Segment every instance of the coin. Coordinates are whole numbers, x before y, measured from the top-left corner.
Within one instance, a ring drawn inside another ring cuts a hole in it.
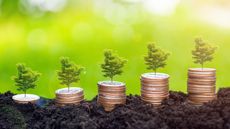
[[[217,97],[215,96],[211,97],[207,97],[197,98],[191,96],[189,97],[189,101],[190,101],[194,103],[198,102],[196,103],[202,103],[211,101],[215,99]]]
[[[216,98],[216,70],[211,68],[202,68],[204,69],[198,68],[190,68],[188,71],[188,79],[187,83],[188,87],[187,89],[188,91],[188,95],[189,103],[196,105],[200,105],[206,102],[208,102]]]
[[[142,74],[140,79],[141,83],[141,99],[146,102],[153,104],[155,106],[157,106],[161,104],[162,100],[163,100],[168,97],[169,91],[169,76],[168,74],[158,73],[144,73],[146,74]]]
[[[200,72],[215,72],[217,70],[213,68],[189,68],[189,71],[193,71],[197,72],[195,71]]]
[[[55,102],[57,106],[64,106],[68,104],[76,104],[74,105],[80,104],[80,102],[84,100],[84,95],[83,90],[82,88],[74,87],[70,87],[70,89],[66,88],[63,88],[56,91],[56,97]]]
[[[141,90],[143,92],[155,92],[153,93],[158,92],[164,92],[169,90],[169,88],[167,87],[153,88],[146,87],[142,87]]]
[[[106,112],[107,111],[112,111],[114,109],[115,105],[120,104],[125,104],[126,102],[126,88],[124,83],[115,81],[111,82],[112,81],[101,81],[103,82],[98,82],[98,93],[97,102],[103,106]]]

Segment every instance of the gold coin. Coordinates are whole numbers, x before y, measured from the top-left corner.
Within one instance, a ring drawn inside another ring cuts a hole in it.
[[[56,103],[61,104],[70,104],[79,103],[83,100],[71,101],[63,101],[55,100]]]
[[[188,81],[187,85],[189,86],[190,85],[207,85],[211,86],[217,84],[214,82],[196,82]]]
[[[146,102],[156,105],[160,105],[162,101],[163,100],[168,97],[169,91],[169,80],[168,82],[169,76],[167,75],[162,77],[158,77],[154,75],[150,75],[147,74],[143,75],[142,75],[140,80],[141,82],[141,99]]]
[[[169,81],[169,78],[155,78],[151,79],[141,78],[140,81],[146,83],[165,83]]]
[[[125,90],[126,89],[125,86],[113,86],[115,87],[111,86],[108,86],[98,85],[99,90],[100,89],[104,89],[107,90],[105,89],[109,90],[107,89],[112,90],[110,89],[117,90]]]
[[[126,99],[122,99],[116,102],[116,101],[109,100],[105,100],[100,98],[98,98],[97,102],[101,104],[102,105],[109,105],[113,106],[119,104],[125,104],[126,103]]]
[[[164,98],[168,96],[168,93],[162,94],[145,94],[141,93],[141,97],[151,99],[157,99],[161,98],[159,99]]]
[[[106,111],[112,111],[116,104],[125,104],[126,102],[126,88],[124,84],[125,83],[121,83],[117,82],[115,83],[119,85],[113,85],[113,83],[109,82],[99,82],[98,85],[98,95],[97,102],[103,106]]]
[[[202,72],[215,72],[217,70],[213,68],[202,68],[204,69],[200,68],[189,68],[189,71]]]
[[[168,91],[169,89],[169,87],[168,86],[164,87],[146,87],[142,86],[141,89],[142,90],[147,91],[151,91],[149,92],[154,91]]]

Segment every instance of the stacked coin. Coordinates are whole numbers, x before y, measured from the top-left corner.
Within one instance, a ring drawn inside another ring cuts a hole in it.
[[[216,98],[216,85],[215,87],[216,81],[216,71],[215,69],[207,68],[202,68],[204,69],[198,68],[190,68],[188,72],[188,87],[187,87],[189,98],[189,102],[192,104],[197,105],[201,105],[206,102],[208,102]]]
[[[97,98],[98,103],[102,105],[104,107],[105,111],[112,111],[114,109],[115,105],[120,104],[125,104],[126,102],[126,88],[124,83],[120,82],[112,81],[114,82],[108,81],[101,81],[103,82],[98,82],[98,100]]]
[[[163,100],[168,97],[169,93],[169,75],[161,73],[144,73],[146,74],[142,74],[140,79],[141,81],[141,97],[143,101],[150,103],[156,106],[160,105],[162,101]]]
[[[78,105],[84,98],[83,90],[82,88],[74,87],[70,87],[69,91],[68,88],[66,88],[60,89],[56,91],[56,101],[55,99],[56,105],[60,106],[64,106],[70,104]]]

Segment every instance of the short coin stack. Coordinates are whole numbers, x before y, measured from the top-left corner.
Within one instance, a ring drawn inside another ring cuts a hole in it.
[[[11,98],[17,103],[22,104],[33,103],[33,104],[37,102],[40,98],[39,96],[32,94],[25,94],[27,95],[23,94],[17,94],[19,95],[15,95]]]
[[[70,87],[69,91],[68,88],[66,88],[60,89],[56,91],[56,101],[55,99],[56,105],[60,106],[63,106],[71,104],[77,105],[81,103],[80,102],[84,99],[83,89],[82,88],[74,87]]]
[[[146,73],[141,75],[141,97],[143,101],[150,103],[156,106],[160,105],[162,101],[163,100],[168,97],[169,93],[169,76],[168,74],[158,73]]]
[[[201,105],[206,102],[208,102],[216,98],[216,70],[211,68],[202,68],[204,69],[198,68],[190,68],[188,72],[188,87],[189,103],[196,105]]]
[[[126,88],[124,83],[120,82],[112,81],[114,82],[108,81],[101,81],[103,82],[98,82],[98,100],[97,98],[98,103],[102,105],[104,107],[105,111],[112,111],[114,109],[115,105],[120,104],[125,104],[126,102]]]

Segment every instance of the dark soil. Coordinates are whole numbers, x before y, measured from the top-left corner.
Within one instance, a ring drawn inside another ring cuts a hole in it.
[[[96,97],[91,101],[82,102],[80,106],[71,106],[59,107],[55,106],[53,100],[44,100],[37,105],[29,104],[22,105],[14,103],[11,98],[13,94],[9,92],[0,95],[0,129],[76,129],[230,129],[230,88],[224,88],[219,90],[217,99],[198,107],[188,104],[187,99],[187,95],[181,92],[175,92],[171,91],[169,98],[163,101],[161,107],[154,107],[142,101],[139,96],[135,96],[131,95],[127,96],[127,105],[119,105],[111,112],[105,112],[101,106],[96,103]]]

